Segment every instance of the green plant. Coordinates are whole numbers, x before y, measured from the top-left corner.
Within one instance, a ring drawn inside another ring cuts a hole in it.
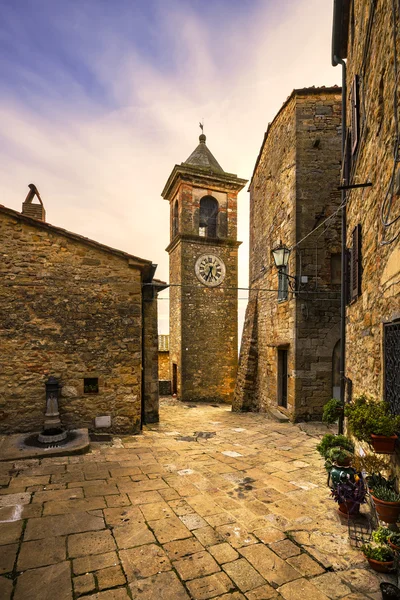
[[[323,422],[331,424],[335,423],[343,412],[343,404],[340,400],[333,398],[327,402],[324,406],[322,420]]]
[[[373,541],[379,544],[383,544],[387,543],[388,538],[394,533],[389,529],[388,528],[383,526],[379,526],[378,529],[372,532],[372,537]]]
[[[371,439],[371,434],[380,435],[389,437],[395,435],[400,428],[400,415],[391,415],[389,406],[386,402],[377,400],[364,394],[355,398],[353,402],[345,406],[344,413],[348,420],[349,428],[356,439],[370,443]]]
[[[390,542],[394,545],[398,547],[400,547],[400,533],[395,533],[391,531],[390,532]]]
[[[394,555],[392,550],[387,545],[381,545],[365,544],[361,546],[361,550],[367,559],[368,558],[382,562],[389,562],[394,560]]]
[[[331,490],[331,495],[337,504],[343,504],[347,502],[352,502],[358,505],[362,504],[366,502],[366,490],[363,478],[356,475],[353,482],[348,475],[343,477],[336,487]]]
[[[349,463],[353,457],[353,453],[343,448],[339,447],[334,447],[329,449],[327,453],[327,459],[333,463],[342,464]]]
[[[379,500],[386,502],[396,502],[400,503],[400,494],[393,489],[383,486],[374,486],[373,491],[373,497]]]
[[[385,488],[395,490],[395,478],[391,478],[387,479],[380,473],[372,473],[368,476],[367,480],[368,486],[370,490],[374,490],[376,487],[381,488]]]
[[[319,453],[326,459],[328,456],[328,452],[331,448],[336,447],[340,447],[345,449],[351,452],[354,452],[354,444],[347,437],[343,435],[325,434],[316,448]]]

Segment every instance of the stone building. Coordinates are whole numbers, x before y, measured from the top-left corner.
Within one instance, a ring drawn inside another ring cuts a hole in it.
[[[169,395],[171,392],[170,362],[169,353],[169,335],[163,334],[158,336],[158,367],[159,387],[159,391],[160,395]]]
[[[317,88],[295,89],[267,128],[250,184],[250,267],[249,282],[250,292],[241,346],[238,375],[233,406],[234,410],[265,412],[278,408],[293,420],[321,418],[323,404],[338,392],[338,359],[340,328],[340,221],[335,214],[340,203],[340,194],[337,189],[340,171],[341,141],[341,88]],[[291,249],[288,266],[279,273],[276,269],[271,251],[282,244]]]
[[[183,401],[211,401],[232,402],[237,368],[237,280],[238,258],[237,223],[237,194],[247,182],[223,170],[206,145],[206,138],[203,133],[199,139],[200,143],[185,162],[174,167],[162,193],[163,198],[170,202],[170,243],[168,247],[170,266],[170,369],[172,380],[172,391]]]
[[[347,381],[347,400],[364,392],[388,401],[394,413],[400,414],[400,163],[399,87],[400,55],[400,7],[398,3],[380,1],[367,3],[360,0],[336,0],[334,7],[332,62],[337,64],[347,58],[347,78],[345,96],[347,100],[345,170],[347,177],[346,184],[350,186],[372,183],[369,187],[350,188],[346,193],[347,231],[347,251],[349,256],[348,293],[346,315],[346,348],[345,374]]]
[[[162,283],[153,279],[156,266],[151,262],[109,247],[44,222],[44,206],[32,202],[33,195],[28,196],[21,213],[0,205],[0,292],[1,300],[0,323],[0,432],[40,431],[45,409],[45,382],[51,376],[58,378],[62,387],[59,407],[62,424],[69,428],[85,427],[92,429],[96,427],[112,432],[138,433],[143,422],[158,421],[158,379],[156,286],[162,287]]]

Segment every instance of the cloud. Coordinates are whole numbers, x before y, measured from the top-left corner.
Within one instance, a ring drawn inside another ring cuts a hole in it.
[[[175,0],[130,2],[122,0],[113,3],[90,0],[62,4],[39,0],[31,12],[27,9],[19,15],[13,3],[5,13],[4,28],[0,33],[0,74],[3,84],[0,93],[0,203],[19,211],[30,181],[36,184],[44,201],[49,222],[159,263],[157,276],[168,281],[168,257],[164,250],[169,241],[169,206],[159,195],[175,163],[183,162],[197,145],[198,121],[204,117],[208,145],[224,169],[249,179],[267,126],[293,88],[314,85],[331,85],[340,82],[340,72],[330,67],[331,0],[251,1],[222,0],[209,2]],[[248,286],[248,194],[244,190],[239,197],[239,239],[244,240],[240,252],[240,286]],[[167,302],[160,302],[160,324],[162,332],[167,332]],[[242,317],[245,302],[240,302]],[[25,2],[14,3],[21,9]]]

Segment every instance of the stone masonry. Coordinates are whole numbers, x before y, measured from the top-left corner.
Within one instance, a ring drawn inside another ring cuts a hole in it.
[[[237,263],[238,259],[237,224],[237,195],[246,182],[235,175],[224,172],[206,146],[205,135],[201,135],[199,145],[186,162],[175,166],[161,195],[170,202],[171,210],[170,244],[167,249],[170,259],[170,367],[173,390],[182,401],[214,401],[231,402],[235,383],[237,367]],[[196,259],[205,254],[214,254],[225,263],[226,273],[224,281],[216,287],[210,287],[200,282],[195,273]],[[200,204],[204,197],[211,198],[217,207],[215,235],[200,235]]]
[[[400,10],[390,2],[365,3],[360,0],[354,0],[349,8],[346,4],[344,10],[348,11],[343,23],[349,24],[341,33],[343,40],[342,56],[347,58],[347,95],[348,101],[347,126],[353,140],[358,137],[356,147],[351,153],[351,168],[350,183],[372,182],[372,187],[350,190],[347,195],[347,247],[352,250],[352,231],[360,225],[361,239],[360,257],[361,269],[359,294],[352,299],[347,309],[346,354],[346,376],[351,383],[353,397],[365,392],[378,398],[390,400],[393,411],[398,413],[400,409],[399,388],[392,373],[389,381],[384,380],[391,364],[399,374],[400,322],[400,216],[399,110]],[[358,80],[358,135],[355,130],[353,102],[354,87],[356,76]],[[397,323],[398,327],[393,336],[398,346],[386,344],[385,331]],[[382,221],[394,221],[392,225],[384,226]],[[396,34],[397,48],[393,40]],[[386,210],[391,203],[391,210]]]
[[[287,400],[280,407],[291,419],[317,419],[321,417],[323,404],[333,396],[332,366],[334,349],[339,339],[340,272],[338,280],[335,270],[340,251],[340,220],[332,217],[329,226],[317,227],[323,220],[334,215],[340,202],[340,195],[337,189],[340,170],[340,144],[341,102],[340,87],[295,89],[267,129],[250,185],[250,299],[245,320],[238,377],[233,406],[234,410],[266,410],[279,404],[278,389],[281,384],[278,363],[280,351],[287,359]],[[287,300],[278,301],[278,274],[270,251],[282,242],[291,249],[288,274],[298,277],[299,291],[296,295],[289,287]]]
[[[147,287],[145,303],[142,297],[142,282],[151,277],[154,270],[150,262],[102,245],[4,207],[0,207],[0,287],[1,303],[0,326],[1,354],[0,383],[0,428],[1,432],[36,431],[41,430],[45,408],[45,383],[50,375],[59,378],[62,388],[59,406],[62,423],[69,428],[87,427],[93,430],[95,417],[111,416],[111,425],[106,431],[135,433],[140,431],[142,418],[142,386],[148,421],[158,419],[157,358],[157,311],[155,294]],[[98,392],[85,385],[85,379],[98,380]]]

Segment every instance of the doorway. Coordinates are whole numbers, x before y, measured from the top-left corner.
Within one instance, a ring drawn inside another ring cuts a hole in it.
[[[278,405],[282,407],[287,408],[287,402],[288,380],[288,349],[278,349],[278,401]]]
[[[178,368],[176,363],[173,363],[172,368],[172,394],[177,394],[178,382]]]

